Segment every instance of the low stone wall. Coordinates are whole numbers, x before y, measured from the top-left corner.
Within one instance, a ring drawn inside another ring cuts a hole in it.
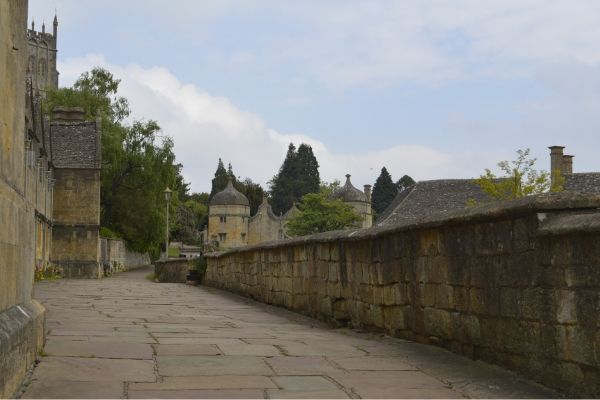
[[[191,262],[184,258],[171,258],[173,259],[155,261],[154,265],[155,271],[155,279],[161,283],[185,283],[187,275],[191,266]]]
[[[116,272],[123,271],[152,264],[148,253],[141,253],[129,250],[126,246],[123,240],[103,238],[101,240],[101,264],[104,268],[105,272],[109,274]]]
[[[392,227],[328,233],[209,254],[205,284],[244,294],[264,302],[281,306],[334,323],[381,330],[398,337],[443,346],[453,351],[508,367],[544,384],[574,396],[600,397],[600,196],[560,194],[521,199],[513,202],[458,211]]]

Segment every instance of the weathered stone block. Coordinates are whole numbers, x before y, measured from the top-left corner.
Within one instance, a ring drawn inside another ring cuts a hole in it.
[[[443,309],[449,309],[454,308],[454,295],[452,286],[443,284],[435,285],[435,307]]]
[[[508,288],[504,287],[500,289],[500,315],[505,317],[509,317],[516,318],[519,313],[519,307],[520,289]]]
[[[425,335],[433,336],[445,339],[451,338],[451,314],[450,312],[429,307],[424,308],[424,321]]]
[[[396,331],[401,330],[407,329],[404,314],[407,307],[393,306],[388,307],[382,307],[383,317],[383,323],[385,328],[390,334],[395,335]]]
[[[435,305],[435,295],[436,285],[432,284],[423,283],[418,285],[417,290],[417,298],[418,304],[424,307],[429,307]]]

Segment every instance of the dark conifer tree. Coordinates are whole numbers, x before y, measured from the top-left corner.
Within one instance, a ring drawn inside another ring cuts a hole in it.
[[[407,175],[405,175],[396,182],[396,186],[398,187],[398,191],[401,192],[408,188],[416,183],[413,179],[413,178]]]
[[[261,185],[252,181],[250,178],[247,178],[243,181],[238,181],[233,183],[236,189],[242,193],[248,198],[250,206],[250,215],[255,215],[261,203],[262,203],[265,192]]]
[[[381,214],[389,205],[394,199],[398,193],[398,189],[391,176],[385,167],[383,167],[380,174],[373,187],[372,196],[372,208],[377,214]]]
[[[317,160],[313,153],[311,146],[303,143],[298,148],[297,154],[300,166],[300,176],[299,178],[302,183],[300,190],[300,197],[308,193],[315,193],[319,192],[320,184],[319,165]]]
[[[300,175],[300,166],[297,152],[293,143],[290,143],[285,159],[279,170],[278,174],[274,176],[270,183],[272,200],[271,203],[273,210],[276,214],[285,213],[291,207],[293,203],[299,200],[298,194],[300,192],[298,179]]]
[[[212,187],[211,192],[209,198],[209,202],[215,194],[225,189],[226,185],[227,187],[228,180],[230,176],[225,168],[223,163],[221,159],[219,158],[218,166],[216,171],[212,180]],[[228,166],[231,167],[231,165]]]

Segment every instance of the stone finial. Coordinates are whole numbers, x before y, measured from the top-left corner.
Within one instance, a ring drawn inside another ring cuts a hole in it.
[[[31,30],[34,31],[35,29],[35,23],[33,19],[31,25]]]
[[[371,202],[371,185],[367,184],[365,185],[364,186],[364,192],[367,198],[367,201],[370,202]]]
[[[45,21],[43,21],[42,26],[42,32],[44,35],[45,31]]]
[[[57,28],[58,26],[57,13],[55,8],[55,14],[53,22],[53,34],[55,41],[57,37]]]

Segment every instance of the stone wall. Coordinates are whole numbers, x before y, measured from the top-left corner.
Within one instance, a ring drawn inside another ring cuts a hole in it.
[[[2,102],[0,109],[0,398],[10,398],[14,396],[27,370],[33,363],[44,342],[44,307],[31,299],[35,259],[35,207],[25,196],[25,80],[27,45],[26,39],[27,1],[19,0],[0,0],[0,98]]]
[[[166,260],[158,260],[154,262],[155,272],[155,280],[161,283],[186,283],[186,277],[192,265],[191,261],[185,258],[173,258]]]
[[[152,264],[148,253],[144,254],[129,250],[126,246],[124,240],[101,238],[101,264],[106,272],[110,273],[127,270]]]
[[[101,278],[104,274],[100,259],[100,238],[99,234],[100,202],[100,171],[96,169],[56,168],[55,172],[56,182],[54,189],[54,223],[52,237],[51,262],[55,264],[61,268],[63,277],[70,278]]]
[[[205,283],[247,295],[264,302],[281,306],[333,323],[382,330],[397,337],[443,346],[453,351],[508,367],[544,384],[575,396],[600,397],[600,197],[562,194],[523,199],[504,204],[457,211],[390,227],[320,234],[261,246],[251,246],[209,255]]]

